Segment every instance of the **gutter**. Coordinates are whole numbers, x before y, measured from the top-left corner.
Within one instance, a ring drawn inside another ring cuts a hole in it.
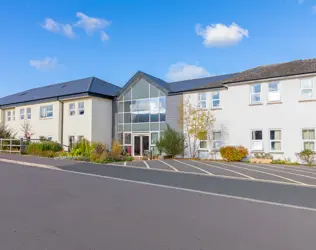
[[[60,136],[60,144],[63,145],[64,145],[63,143],[64,127],[64,102],[60,100],[57,101],[60,103],[61,103],[61,121]]]

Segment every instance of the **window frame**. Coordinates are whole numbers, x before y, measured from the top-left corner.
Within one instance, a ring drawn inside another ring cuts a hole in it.
[[[248,85],[250,86],[250,104],[261,104],[262,102],[262,83],[256,83]],[[260,85],[260,92],[258,93],[253,93],[253,86],[255,86],[256,85]],[[255,95],[259,95],[260,99],[259,101],[252,101],[252,97]]]
[[[26,108],[26,116],[27,120],[31,120],[32,116],[32,111],[30,107]]]
[[[312,78],[303,78],[301,79],[300,80],[300,97],[306,99],[313,98],[314,81],[314,79]],[[311,88],[303,88],[302,85],[302,83],[305,79],[305,81],[309,79],[311,82],[311,86],[312,84]],[[302,93],[303,90],[311,90],[311,96],[309,97],[303,96]]]
[[[15,110],[12,110],[12,121],[15,121]]]
[[[199,151],[207,151],[208,149],[208,140],[199,140]],[[204,148],[205,147],[201,148],[201,142],[206,142],[206,147]]]
[[[46,140],[47,138],[47,141],[52,141],[52,136],[47,136]]]
[[[85,114],[85,103],[83,100],[82,102],[78,102],[78,115],[80,116]],[[81,104],[84,106],[80,107],[80,105]]]
[[[22,108],[20,110],[20,120],[24,120],[25,118],[25,110],[26,109]]]
[[[40,119],[53,119],[54,112],[53,105],[54,104],[50,104],[48,105],[40,106]],[[45,116],[42,117],[42,109],[45,109]],[[50,111],[46,110],[50,107],[53,109]],[[51,116],[48,116],[49,113],[51,113]]]
[[[202,92],[198,93],[198,108],[201,109],[207,109],[207,92]],[[202,97],[200,96],[204,95],[205,93],[205,100],[200,98]],[[201,107],[201,103],[204,103],[205,105],[205,107]]]
[[[9,111],[7,111],[7,121],[10,122],[11,120],[11,116],[12,118],[11,114],[11,110]]]
[[[316,136],[315,131],[316,133],[316,129],[314,128],[302,128],[301,131],[302,149],[303,150],[305,150],[304,143],[307,142],[313,142],[314,144],[313,152],[314,151],[315,151]],[[303,131],[305,130],[314,130],[314,140],[309,140],[311,139],[304,140],[303,137]]]
[[[282,140],[283,136],[283,130],[279,128],[271,128],[273,129],[269,129],[269,146],[270,152],[274,153],[283,152]],[[280,140],[272,139],[271,138],[271,131],[280,131],[281,133],[281,138]],[[280,142],[280,146],[281,146],[280,150],[273,150],[272,147],[272,142]]]
[[[222,140],[222,131],[218,130],[219,131],[213,131],[212,134],[212,150],[215,151],[219,151],[221,146],[220,144],[220,147],[218,148],[214,147],[215,142],[219,142],[221,144]],[[219,140],[215,140],[214,137],[214,133],[220,133],[220,138]]]
[[[279,81],[275,81],[275,82],[269,82],[268,85],[268,102],[272,103],[275,102],[280,102],[281,100],[281,87],[280,87],[281,85]],[[279,99],[277,100],[270,100],[270,93],[278,93],[279,95]],[[277,83],[278,88],[277,91],[270,91],[270,84],[274,84]]]
[[[257,152],[261,152],[264,151],[264,136],[263,129],[251,129],[250,131],[251,147],[250,146],[251,150],[252,151]],[[262,139],[260,140],[255,140],[252,138],[253,132],[255,132],[256,131],[261,131],[262,135]],[[253,142],[259,142],[257,141],[261,141],[261,147],[263,148],[259,149],[254,149],[253,144]]]
[[[213,92],[212,93],[212,108],[214,109],[222,107],[221,106],[220,91],[215,91]],[[219,105],[218,106],[214,106],[214,101],[219,101]],[[214,94],[217,93],[218,93],[218,97],[219,95],[218,99],[214,99]]]
[[[69,116],[75,116],[76,112],[76,107],[75,102],[71,102],[73,103],[69,103],[68,110],[69,108],[69,113],[68,111]],[[74,107],[71,107],[72,106]]]

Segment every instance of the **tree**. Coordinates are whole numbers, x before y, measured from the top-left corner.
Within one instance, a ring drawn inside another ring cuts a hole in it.
[[[164,132],[162,137],[156,142],[156,146],[157,146],[160,153],[163,152],[167,154],[172,156],[173,158],[177,155],[183,155],[185,147],[185,138],[183,134],[173,129],[167,124],[167,126]]]
[[[201,109],[191,103],[188,96],[184,101],[184,102],[180,107],[180,112],[181,116],[179,121],[183,128],[186,135],[186,141],[188,145],[189,149],[190,157],[195,158],[197,154],[199,147],[199,140],[207,140],[211,139],[212,135],[213,126],[215,122],[214,116],[210,109]]]
[[[11,129],[8,128],[5,124],[1,123],[0,124],[0,138],[5,139],[11,139],[15,137],[15,133],[13,133]]]
[[[32,127],[32,125],[26,120],[23,121],[25,122],[21,124],[21,131],[23,132],[25,140],[26,139],[31,139],[31,136],[35,134],[33,133],[31,133]]]

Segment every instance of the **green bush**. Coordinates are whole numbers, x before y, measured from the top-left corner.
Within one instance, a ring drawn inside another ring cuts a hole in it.
[[[27,146],[26,153],[28,154],[41,156],[46,157],[54,157],[53,155],[58,152],[62,151],[63,149],[61,145],[55,142],[47,141],[43,141],[41,142],[32,142]]]
[[[78,142],[73,144],[71,150],[69,154],[71,156],[79,156],[90,157],[92,152],[93,152],[94,148],[94,144],[85,139],[83,139]]]
[[[283,164],[283,165],[287,164],[287,161],[279,159],[275,159],[277,160],[272,160],[271,164]]]
[[[4,124],[2,123],[0,123],[0,138],[4,139],[8,139],[15,138],[16,134]]]
[[[255,158],[262,159],[273,159],[273,157],[270,153],[258,152],[259,153],[254,153]]]
[[[183,155],[185,147],[185,138],[183,134],[173,129],[167,124],[166,130],[164,131],[163,135],[156,143],[156,148],[157,146],[159,152],[163,152],[173,157],[177,155]]]
[[[313,151],[308,149],[306,149],[300,152],[301,153],[296,153],[297,158],[305,163],[310,164],[308,165],[312,165],[314,161],[316,153],[316,152]]]
[[[241,146],[228,146],[220,148],[220,151],[222,158],[228,161],[240,161],[246,157],[248,155],[248,151],[245,147]]]

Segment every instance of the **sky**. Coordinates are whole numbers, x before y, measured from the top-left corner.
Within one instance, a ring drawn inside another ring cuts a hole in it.
[[[237,72],[262,65],[316,57],[316,0],[198,0],[105,0],[73,1],[1,0],[0,4],[2,31],[0,35],[0,97],[33,88],[71,80],[94,76],[117,85],[122,86],[139,70],[168,81],[175,81]]]

